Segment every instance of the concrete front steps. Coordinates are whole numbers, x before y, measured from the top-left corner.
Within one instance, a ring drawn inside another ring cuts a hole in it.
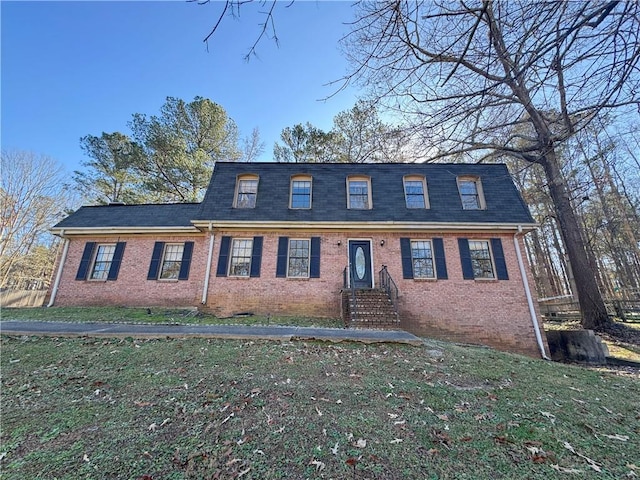
[[[352,328],[391,329],[398,329],[400,326],[400,320],[388,294],[384,290],[376,289],[359,289],[355,290],[355,299],[351,290],[346,289],[342,291],[342,316],[346,326]]]

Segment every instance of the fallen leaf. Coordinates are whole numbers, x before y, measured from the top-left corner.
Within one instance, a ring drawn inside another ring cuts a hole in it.
[[[151,431],[155,431],[157,428],[157,424],[155,423],[153,423],[149,425],[148,430]]]
[[[352,457],[350,457],[344,462],[347,464],[351,466],[355,469],[355,467],[357,463],[357,459]]]
[[[316,413],[317,411],[318,416],[323,416],[323,413],[317,408],[319,407],[315,407]]]
[[[404,440],[397,438],[389,442],[392,444],[398,444],[402,442]]]
[[[365,439],[359,438],[355,445],[356,448],[365,448],[367,444],[367,442]]]
[[[326,466],[323,462],[313,459],[310,463],[310,465],[312,465],[316,466],[316,471],[318,472],[324,470]]]
[[[84,454],[83,459],[83,461],[88,462],[90,462],[89,458],[87,454]]]
[[[597,472],[601,472],[601,468],[595,461],[584,455],[576,451],[575,450],[573,446],[567,442],[563,442],[563,444],[564,448],[565,448],[581,458],[583,458],[588,463],[591,468]]]
[[[338,452],[339,442],[336,442],[334,446],[334,447],[331,448],[331,451],[333,455],[337,455]]]
[[[560,466],[556,464],[551,464],[551,468],[559,472],[564,473],[578,474],[583,473],[582,470],[577,469],[560,467]]]
[[[437,417],[441,420],[445,421],[449,421],[449,417],[445,414],[440,414],[442,415],[437,415]]]
[[[603,435],[606,437],[610,439],[617,440],[625,442],[630,439],[629,438],[629,437],[625,435],[621,435],[617,434],[615,435]]]

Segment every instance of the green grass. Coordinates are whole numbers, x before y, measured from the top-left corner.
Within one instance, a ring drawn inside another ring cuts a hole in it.
[[[335,328],[341,328],[343,325],[340,319],[302,317],[288,317],[248,315],[220,318],[213,315],[188,309],[154,307],[150,308],[112,307],[39,307],[37,308],[3,308],[0,314],[2,320],[30,320],[53,321],[86,322],[139,323],[166,324],[199,324],[218,325],[222,324],[263,325],[287,325]]]
[[[3,479],[45,478],[204,479],[208,478],[277,479],[487,479],[624,478],[640,474],[640,385],[638,374],[584,368],[542,361],[482,348],[428,341],[424,346],[259,342],[208,340],[64,339],[2,336],[2,445],[0,452]]]

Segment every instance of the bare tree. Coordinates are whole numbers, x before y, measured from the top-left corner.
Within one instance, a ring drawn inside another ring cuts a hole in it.
[[[0,286],[7,286],[12,276],[21,275],[15,267],[25,264],[25,259],[38,246],[51,244],[51,236],[47,231],[64,213],[69,206],[69,195],[63,187],[64,176],[61,167],[50,157],[22,151],[3,151],[1,155],[1,163],[2,171],[0,193]],[[51,272],[44,272],[45,279]]]
[[[255,127],[252,131],[250,136],[246,137],[242,140],[241,153],[241,157],[240,161],[245,162],[256,162],[265,149],[265,143],[261,140],[259,128]]]
[[[505,154],[542,166],[576,282],[576,293],[582,309],[584,328],[604,328],[609,321],[594,272],[589,262],[567,185],[560,167],[557,148],[606,111],[639,103],[640,4],[633,2],[573,2],[485,1],[476,5],[436,1],[422,2],[395,0],[378,3],[361,2],[359,17],[346,41],[347,50],[354,65],[354,73],[349,79],[360,81],[370,88],[377,99],[399,106],[414,129],[431,149],[430,161],[463,153],[472,161],[486,161]]]

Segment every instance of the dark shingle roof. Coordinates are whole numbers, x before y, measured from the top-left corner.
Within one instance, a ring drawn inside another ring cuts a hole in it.
[[[141,227],[190,227],[192,219],[196,217],[200,207],[200,203],[182,203],[180,204],[161,204],[125,205],[84,206],[57,224],[52,228],[83,228],[120,227],[124,228]]]
[[[464,223],[515,223],[530,224],[534,223],[529,211],[512,181],[506,166],[501,164],[327,164],[247,163],[217,163],[200,210],[194,220],[233,221],[370,222],[441,222]],[[346,208],[346,178],[351,175],[365,175],[371,177],[372,201],[374,207],[370,210],[351,210]],[[456,177],[465,175],[480,176],[486,204],[486,210],[463,210],[457,187]],[[403,179],[405,175],[423,175],[426,179],[431,209],[407,209],[404,196]],[[256,174],[259,178],[256,207],[251,209],[233,208],[233,204],[237,175]],[[312,209],[289,209],[290,178],[299,174],[311,175],[313,179],[312,196]]]

